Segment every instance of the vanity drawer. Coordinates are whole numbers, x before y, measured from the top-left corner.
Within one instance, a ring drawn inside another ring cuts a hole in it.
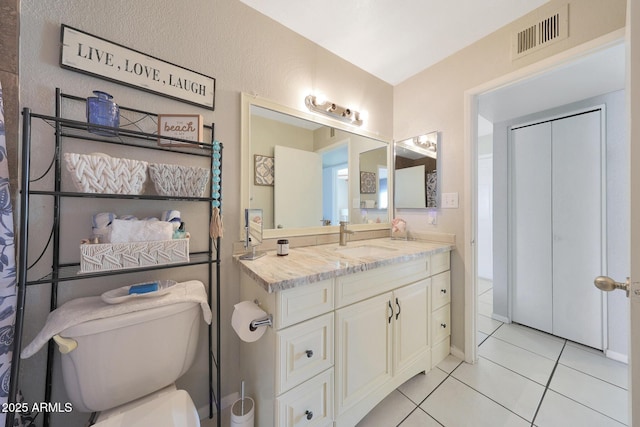
[[[333,425],[333,369],[330,369],[299,386],[276,398],[276,404],[275,425],[279,427],[292,427],[296,426],[315,427],[327,427]]]
[[[432,293],[431,297],[432,303],[432,311],[438,309],[446,304],[450,303],[450,271],[446,271],[432,277],[431,291]]]
[[[336,308],[340,308],[350,304],[355,303],[428,277],[429,273],[429,257],[425,257],[407,262],[381,267],[366,271],[339,277],[336,280]]]
[[[277,293],[277,304],[276,327],[278,329],[315,317],[333,310],[334,306],[334,289],[333,278],[315,283],[281,291]]]
[[[431,274],[434,275],[450,269],[450,251],[447,251],[432,255],[431,256]]]
[[[333,366],[334,348],[334,314],[330,313],[325,315],[296,325],[277,332],[276,377],[276,394],[280,394],[298,385],[317,374]]]
[[[431,319],[432,321],[432,345],[438,343],[445,338],[450,335],[450,305],[445,305],[432,313]]]

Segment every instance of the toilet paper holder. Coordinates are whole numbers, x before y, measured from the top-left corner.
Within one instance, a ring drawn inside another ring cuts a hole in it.
[[[249,328],[252,332],[256,330],[259,327],[263,326],[267,326],[272,327],[273,325],[273,316],[269,313],[266,317],[258,319],[254,319],[250,324]]]
[[[265,326],[273,327],[273,317],[271,314],[267,314],[265,317],[252,320],[250,323],[249,328],[251,332],[254,332],[258,327]],[[253,303],[259,307],[261,306],[261,304],[259,300],[254,298]]]

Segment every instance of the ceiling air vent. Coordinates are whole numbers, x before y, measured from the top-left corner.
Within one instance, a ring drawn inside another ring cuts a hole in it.
[[[568,5],[564,5],[563,7],[545,18],[536,20],[535,23],[531,23],[524,29],[514,34],[513,41],[513,58],[516,59],[547,46],[557,41],[568,38]]]

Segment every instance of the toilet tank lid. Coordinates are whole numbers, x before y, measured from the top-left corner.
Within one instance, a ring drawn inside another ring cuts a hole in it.
[[[120,304],[105,304],[100,297],[88,297],[75,299],[67,302],[50,313],[44,326],[31,343],[24,348],[21,354],[21,358],[27,358],[33,355],[49,341],[55,334],[61,334],[75,325],[79,325],[89,321],[114,317],[135,312],[144,312],[157,307],[173,306],[187,302],[200,304],[203,317],[207,324],[211,323],[212,314],[208,302],[207,294],[202,282],[195,280],[179,283],[172,287],[170,292],[162,297],[131,301]]]
[[[155,307],[145,310],[131,312],[122,314],[115,316],[91,320],[76,324],[61,331],[59,335],[63,337],[77,337],[96,334],[125,327],[129,327],[140,323],[152,321],[182,312],[188,310],[194,309],[197,303],[191,302],[184,302],[170,305]]]

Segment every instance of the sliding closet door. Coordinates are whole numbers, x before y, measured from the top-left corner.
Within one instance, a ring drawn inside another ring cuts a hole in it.
[[[511,242],[512,290],[512,317],[513,321],[547,332],[552,333],[552,238],[550,230],[552,226],[551,205],[552,178],[551,167],[551,123],[545,123],[516,129],[511,132],[511,173],[512,179],[511,228],[512,238]]]
[[[593,281],[596,276],[603,274],[602,264],[603,230],[602,212],[603,200],[602,190],[601,111],[599,110],[552,122],[553,232],[553,334],[602,350],[602,327],[603,323],[602,292],[593,286]]]

